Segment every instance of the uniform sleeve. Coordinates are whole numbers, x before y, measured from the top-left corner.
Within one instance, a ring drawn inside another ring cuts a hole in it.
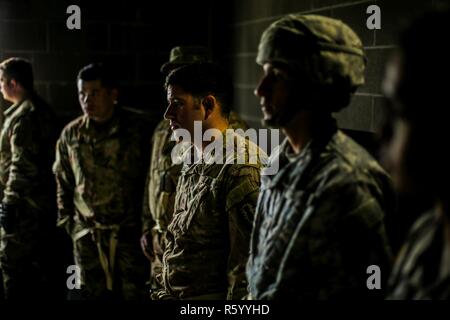
[[[12,129],[10,140],[11,150],[11,164],[8,179],[6,185],[5,184],[3,203],[14,204],[25,198],[35,186],[39,176],[39,170],[36,159],[39,153],[38,146],[33,139],[33,121],[28,117],[24,117],[16,123]]]
[[[240,168],[231,170],[227,188],[226,208],[229,220],[230,248],[227,270],[228,278],[228,299],[240,299],[247,294],[247,285],[245,269],[248,258],[250,238],[260,185],[260,169],[252,166],[241,166]]]
[[[144,189],[143,205],[142,212],[142,228],[143,233],[150,232],[153,227],[155,224],[151,213],[149,201],[150,200],[149,196],[150,181],[151,177],[151,173],[150,168],[147,173],[147,176]]]
[[[70,161],[67,149],[67,145],[64,138],[64,133],[63,133],[57,143],[56,148],[56,155],[55,162],[53,166],[53,171],[55,176],[57,187],[57,199],[58,217],[57,226],[64,226],[69,232],[74,213],[74,202],[73,198],[74,194],[75,181],[72,169],[70,165]]]
[[[144,189],[143,203],[142,214],[142,228],[143,234],[151,231],[155,224],[152,213],[150,207],[150,184],[152,177],[152,159],[154,155],[155,137],[155,133],[157,132],[159,125],[153,130],[151,130],[151,133],[144,135],[149,137],[148,139],[144,139],[144,144],[143,148],[148,151],[145,157],[146,164],[147,168],[146,175],[146,179]]]

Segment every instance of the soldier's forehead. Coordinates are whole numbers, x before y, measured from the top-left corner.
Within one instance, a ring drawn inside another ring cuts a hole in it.
[[[103,88],[103,86],[100,79],[86,81],[86,80],[79,79],[78,82],[78,87],[80,88],[87,89],[91,89],[96,88],[94,89],[99,89]]]
[[[181,98],[187,95],[189,95],[189,93],[182,89],[180,86],[176,85],[169,85],[167,88],[167,97],[170,98],[174,99],[175,98]]]

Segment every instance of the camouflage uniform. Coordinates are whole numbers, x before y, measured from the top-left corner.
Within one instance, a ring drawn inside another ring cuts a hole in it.
[[[413,226],[406,241],[399,254],[389,280],[389,294],[387,298],[391,300],[417,299],[448,300],[450,297],[450,265],[448,262],[450,255],[450,249],[449,242],[445,241],[446,235],[444,217],[439,215],[435,212],[431,211],[422,215]]]
[[[313,299],[382,297],[381,289],[370,291],[365,284],[368,278],[367,269],[370,265],[378,265],[383,273],[382,281],[389,272],[391,255],[384,225],[384,213],[388,214],[393,208],[393,192],[388,175],[366,151],[338,129],[330,113],[344,107],[344,103],[323,105],[318,102],[322,97],[315,97],[310,108],[323,115],[314,125],[309,143],[303,147],[299,154],[295,154],[287,139],[271,157],[270,166],[278,162],[279,170],[274,176],[263,175],[250,248],[250,255],[247,267],[250,297],[256,299]],[[312,15],[289,15],[272,24],[262,35],[256,62],[262,65],[267,62],[279,63],[287,67],[293,76],[298,74],[307,77],[311,83],[319,88],[335,88],[349,95],[353,88],[364,83],[364,55],[361,41],[350,28],[338,20]],[[300,95],[298,105],[292,103],[285,108],[291,110],[290,117],[302,105]]]
[[[56,134],[52,128],[55,122],[54,116],[48,105],[34,94],[28,98],[8,108],[4,113],[5,117],[0,140],[0,176],[2,203],[8,205],[12,205],[17,209],[8,214],[11,223],[10,230],[1,229],[1,245],[0,250],[5,294],[7,298],[26,297],[36,299],[35,294],[39,292],[38,297],[47,297],[48,279],[51,262],[49,257],[52,246],[48,242],[56,214],[54,203],[54,196],[55,188],[52,177],[51,168],[54,157],[54,148],[56,140]]]
[[[209,164],[205,163],[184,165],[177,185],[173,218],[167,229],[165,249],[163,259],[162,282],[165,288],[152,294],[153,299],[177,298],[184,299],[211,299],[240,298],[246,294],[245,266],[248,253],[248,245],[259,188],[261,161],[251,164],[247,158],[243,165],[228,161],[224,164]],[[241,154],[248,154],[249,142],[234,134],[236,141],[246,141]],[[262,159],[266,155],[261,151]]]
[[[149,140],[143,128],[143,122],[130,112],[116,107],[113,117],[105,124],[100,125],[93,122],[86,116],[82,116],[73,121],[65,127],[57,144],[56,160],[53,169],[56,177],[58,189],[57,195],[59,216],[58,225],[64,226],[73,239],[75,262],[81,269],[81,282],[87,298],[98,298],[107,292],[112,290],[127,299],[143,298],[145,264],[139,245],[139,239],[141,228],[142,201],[148,158],[145,151],[149,149]]]
[[[383,223],[384,212],[392,208],[392,190],[389,178],[385,172],[367,152],[335,127],[330,127],[325,135],[314,140],[298,155],[294,155],[286,139],[269,162],[278,161],[280,170],[275,176],[263,176],[250,249],[250,255],[247,271],[251,296],[256,299],[317,299],[363,297],[371,294],[366,286],[367,275],[366,270],[371,264],[379,265],[384,276],[389,273],[391,255]]]
[[[162,288],[162,283],[161,275],[162,269],[162,257],[164,249],[164,244],[165,234],[172,217],[175,198],[175,193],[182,166],[182,164],[173,164],[171,158],[171,152],[175,145],[175,141],[171,141],[172,131],[170,128],[168,120],[163,120],[157,126],[152,138],[152,145],[151,162],[149,172],[147,179],[146,198],[148,202],[147,210],[144,210],[143,223],[143,232],[151,232],[153,243],[153,258],[151,262],[152,276],[152,286]],[[231,112],[229,116],[229,127],[235,129],[240,128],[246,131],[247,125],[235,112]]]

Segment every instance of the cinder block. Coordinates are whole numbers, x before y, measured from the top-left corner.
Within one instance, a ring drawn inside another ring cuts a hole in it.
[[[128,84],[120,87],[119,96],[119,102],[124,105],[143,110],[153,113],[158,114],[163,114],[166,108],[167,104],[164,93],[161,87],[157,85],[153,84]]]
[[[41,51],[46,49],[46,28],[45,23],[41,22],[15,21],[0,21],[0,48],[8,50],[18,50]]]
[[[376,45],[389,45],[396,44],[399,32],[410,22],[410,20],[426,10],[431,9],[432,1],[416,0],[399,0],[395,1],[379,0],[377,3],[381,10],[381,30],[377,30],[376,35]]]
[[[100,54],[94,53],[84,58],[86,64],[89,63],[100,62],[104,63],[113,69],[115,78],[120,82],[125,82],[134,81],[136,77],[136,54],[112,54],[102,53]]]
[[[234,93],[235,93],[233,108],[235,110],[239,113],[244,114],[249,117],[258,118],[262,118],[262,113],[261,108],[259,102],[259,98],[256,97],[253,92],[255,90],[252,88],[245,88],[235,87]]]
[[[32,9],[29,0],[20,0],[10,1],[12,0],[7,1],[3,0],[4,1],[0,1],[0,19],[18,20],[19,19],[30,19],[32,16]]]
[[[374,30],[369,30],[366,25],[367,19],[369,16],[366,12],[367,7],[372,4],[376,3],[375,1],[371,2],[342,7],[332,9],[331,12],[332,17],[341,20],[345,23],[349,25],[357,34],[360,38],[364,46],[372,46],[374,43]]]
[[[86,64],[86,56],[76,54],[58,53],[52,54],[34,54],[34,67],[36,80],[43,81],[71,81],[75,82],[76,77],[80,68]]]
[[[162,87],[164,83],[164,77],[160,71],[161,66],[167,61],[169,60],[169,55],[168,51],[163,53],[145,54],[137,56],[137,77],[138,81],[151,82],[159,83]]]
[[[335,115],[335,116],[338,121],[338,125],[340,128],[356,130],[365,131],[372,131],[372,121],[373,115],[372,96],[354,96],[351,101],[350,105]]]
[[[76,86],[74,80],[73,84],[62,84],[54,83],[49,85],[49,97],[48,101],[58,116],[69,117],[74,118],[82,113],[81,108],[79,104]]]
[[[232,59],[232,63],[233,67],[232,72],[233,82],[236,84],[240,84],[247,85],[256,86],[262,74],[262,70],[260,66],[256,64],[255,60],[256,56],[252,55],[250,56],[237,56]]]
[[[366,50],[368,61],[366,68],[365,77],[365,85],[358,89],[358,92],[367,93],[374,93],[378,94],[382,93],[382,83],[384,75],[386,65],[389,59],[393,53],[394,49],[373,49],[369,50]]]

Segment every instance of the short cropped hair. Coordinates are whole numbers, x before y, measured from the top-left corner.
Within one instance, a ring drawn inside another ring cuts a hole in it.
[[[0,65],[0,69],[3,73],[3,77],[8,81],[13,79],[22,86],[25,90],[32,91],[34,86],[34,79],[32,67],[31,63],[27,60],[23,58],[16,57],[12,57],[3,61]]]
[[[77,78],[77,82],[80,80],[87,81],[91,81],[100,80],[103,86],[107,88],[112,89],[117,87],[117,82],[111,70],[106,66],[102,63],[93,63],[83,67],[79,72]]]
[[[221,111],[224,116],[228,116],[230,112],[233,101],[233,85],[231,79],[225,71],[215,63],[206,62],[202,63],[196,63],[183,66],[173,70],[169,74],[166,78],[165,85],[166,91],[169,86],[177,85],[187,92],[198,98],[208,95],[213,95],[219,102],[221,106]]]

